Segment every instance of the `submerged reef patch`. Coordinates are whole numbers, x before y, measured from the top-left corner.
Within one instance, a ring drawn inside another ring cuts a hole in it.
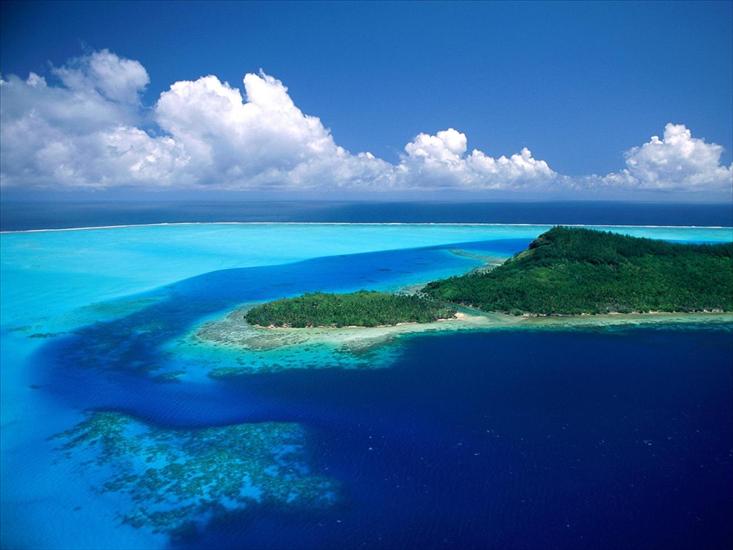
[[[237,308],[219,320],[206,322],[195,329],[186,337],[176,342],[176,346],[169,348],[177,358],[206,371],[209,377],[219,378],[233,375],[280,371],[289,369],[330,368],[353,369],[374,369],[391,365],[401,350],[397,347],[388,345],[393,338],[390,332],[375,328],[365,333],[363,328],[314,328],[305,330],[291,329],[266,329],[250,325],[243,317],[249,306]]]
[[[194,330],[187,339],[187,345],[176,350],[177,355],[186,356],[189,362],[202,366],[213,379],[235,375],[298,368],[377,368],[391,366],[400,352],[400,346],[391,345],[396,339],[423,334],[444,334],[457,331],[535,330],[595,330],[641,326],[730,326],[733,322],[733,313],[644,313],[548,316],[542,315],[513,315],[502,313],[488,313],[465,307],[460,308],[455,318],[427,323],[409,323],[380,327],[353,327],[263,328],[250,325],[244,317],[248,306],[241,306],[218,320],[205,323]]]
[[[330,505],[336,501],[337,489],[334,481],[312,473],[306,459],[304,429],[297,424],[272,422],[241,424],[192,430],[167,429],[157,428],[120,412],[90,412],[87,418],[74,427],[52,437],[61,444],[58,449],[67,459],[78,460],[87,472],[92,468],[101,473],[99,484],[94,486],[102,493],[113,492],[126,494],[131,500],[131,508],[120,512],[120,521],[137,528],[146,528],[158,533],[174,534],[205,523],[215,514],[236,511],[257,504],[318,507]]]

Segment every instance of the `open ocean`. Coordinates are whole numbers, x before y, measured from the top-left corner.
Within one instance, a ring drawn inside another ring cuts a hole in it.
[[[732,203],[700,204],[600,202],[493,202],[489,203],[413,202],[366,202],[306,201],[278,202],[256,201],[160,201],[138,202],[112,201],[83,202],[63,201],[41,202],[6,201],[0,202],[0,231],[138,224],[196,222],[330,222],[353,223],[469,223],[625,225],[698,226],[714,226],[733,227],[733,207]]]
[[[73,231],[6,232],[0,235],[0,444],[1,548],[276,548],[730,548],[733,536],[733,325],[679,325],[551,330],[496,330],[411,335],[357,353],[321,346],[296,346],[289,350],[243,351],[202,344],[192,336],[203,323],[220,318],[238,305],[316,290],[394,289],[468,271],[481,264],[480,256],[510,257],[554,223],[636,226],[605,229],[680,242],[730,242],[733,238],[729,209],[709,206],[598,205],[430,205],[396,206],[313,204],[278,208],[260,203],[212,208],[168,204],[95,206],[72,204],[18,206],[2,203],[2,230],[198,222],[190,225],[156,225]],[[210,221],[398,222],[402,225],[291,223],[217,224]],[[215,375],[223,370],[247,369],[234,376]],[[410,222],[454,222],[430,226]]]

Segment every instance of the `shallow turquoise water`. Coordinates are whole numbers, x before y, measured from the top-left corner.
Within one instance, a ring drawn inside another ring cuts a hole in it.
[[[532,239],[550,227],[545,226],[417,225],[244,224],[199,224],[193,225],[153,226],[90,230],[6,233],[0,234],[2,280],[0,284],[2,327],[38,322],[53,326],[75,324],[75,319],[69,317],[73,312],[81,316],[79,322],[87,322],[87,316],[78,308],[148,290],[196,275],[222,269],[280,264],[318,257],[500,239]],[[722,242],[732,239],[731,229],[683,228],[617,228],[599,227],[633,235],[672,240]]]
[[[140,401],[123,401],[140,414],[159,415],[154,402],[146,409],[144,399],[156,400],[174,410],[169,418],[213,418],[235,420],[216,408],[217,392],[203,379],[158,391],[160,384],[146,386],[142,380],[103,382],[106,375],[79,375],[55,353],[64,346],[105,339],[112,350],[100,356],[79,352],[80,363],[104,356],[111,362],[98,367],[116,372],[146,358],[158,333],[178,337],[191,325],[216,316],[237,305],[239,297],[262,300],[276,293],[300,292],[304,289],[345,290],[364,287],[389,289],[466,271],[479,264],[477,260],[450,254],[451,247],[478,251],[489,256],[505,257],[521,249],[549,226],[397,225],[249,225],[205,224],[46,232],[0,234],[1,259],[0,284],[0,370],[2,454],[1,491],[4,543],[33,547],[145,547],[166,545],[167,536],[121,524],[116,511],[132,506],[129,494],[110,492],[99,494],[91,489],[104,474],[73,460],[63,461],[46,438],[68,429],[84,418],[84,410],[118,402],[118,391],[140,391]],[[678,228],[612,228],[632,235],[693,242],[720,242],[732,240],[731,229]],[[202,357],[178,356],[174,352],[163,359],[168,368],[191,366]],[[209,404],[209,411],[175,409],[188,397]],[[178,295],[191,297],[184,312],[170,309]],[[141,342],[128,356],[114,347],[129,341]],[[233,282],[248,286],[239,293],[223,287]],[[66,387],[36,387],[41,379]],[[218,361],[215,354],[205,359]]]

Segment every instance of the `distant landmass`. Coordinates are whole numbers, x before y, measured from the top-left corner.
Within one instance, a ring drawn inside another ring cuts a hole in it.
[[[429,283],[418,294],[408,295],[364,291],[348,294],[318,293],[278,300],[257,306],[246,313],[246,319],[250,324],[275,327],[360,326],[369,327],[410,323],[428,323],[454,317],[457,305],[489,312],[538,315],[560,315],[665,312],[691,313],[733,311],[733,243],[717,244],[683,244],[579,228],[556,227],[539,236],[528,248],[494,269],[478,271]]]

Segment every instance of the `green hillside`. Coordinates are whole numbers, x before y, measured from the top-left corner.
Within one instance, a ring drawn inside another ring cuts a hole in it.
[[[733,243],[710,245],[680,244],[578,228],[556,227],[537,238],[528,249],[491,271],[464,275],[430,283],[425,289],[426,294],[438,300],[468,305],[487,311],[541,314],[562,314],[663,311],[668,312],[689,312],[711,310],[733,311]]]

